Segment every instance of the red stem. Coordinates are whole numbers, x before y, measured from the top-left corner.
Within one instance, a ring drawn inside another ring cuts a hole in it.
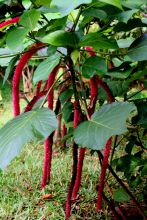
[[[0,28],[5,28],[3,27],[10,25],[8,24],[18,23],[20,19],[19,15],[18,17],[12,18],[8,20],[1,23],[0,24]]]
[[[50,180],[51,168],[52,152],[53,139],[54,133],[53,133],[45,140],[45,144],[44,161],[43,173],[42,177],[41,188],[43,189]],[[50,89],[53,84],[55,80],[55,78],[59,68],[59,65],[57,65],[49,76],[48,83],[48,89]],[[53,110],[53,103],[54,95],[54,91],[52,88],[48,96],[48,108],[49,108]]]
[[[44,45],[43,43],[39,42],[37,43],[32,46],[31,47],[29,52],[25,53],[22,55],[18,64],[15,69],[12,83],[12,95],[13,107],[13,111],[14,117],[15,117],[20,114],[20,104],[19,89],[19,85],[22,74],[23,69],[29,60],[40,48],[37,48]]]

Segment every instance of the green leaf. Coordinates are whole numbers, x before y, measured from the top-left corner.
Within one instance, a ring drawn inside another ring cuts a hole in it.
[[[137,18],[132,18],[134,19],[130,19],[127,23],[127,24],[123,22],[120,22],[117,24],[116,25],[114,28],[114,31],[119,32],[128,32],[136,28],[141,27],[147,27],[147,24],[146,24],[141,21],[141,19]]]
[[[115,201],[120,202],[128,202],[130,199],[129,195],[122,189],[119,189],[115,190],[113,194],[114,198]]]
[[[93,17],[95,17],[101,19],[106,19],[107,15],[105,11],[98,9],[94,8],[90,8],[86,10],[81,14],[86,17],[88,16]]]
[[[63,119],[64,119],[66,123],[70,121],[70,118],[73,112],[73,104],[74,103],[69,102],[65,103],[62,110],[63,114]]]
[[[94,76],[96,74],[105,74],[107,71],[107,65],[105,59],[102,58],[97,56],[93,56],[87,59],[86,60],[83,65],[82,68],[82,75],[86,78],[90,78]]]
[[[60,94],[59,98],[62,104],[63,105],[66,101],[72,97],[73,93],[73,89],[69,89],[65,91]]]
[[[119,8],[122,10],[121,0],[98,0],[101,2],[109,4]]]
[[[55,67],[59,64],[61,56],[59,53],[56,53],[52,55],[42,62],[41,62],[37,68],[34,73],[33,81],[35,84],[39,81],[41,80],[43,81],[47,80],[49,75]]]
[[[10,62],[9,63],[8,67],[6,68],[4,77],[3,82],[3,86],[12,72],[14,68],[14,66],[16,63],[18,59],[18,56],[17,56],[13,58],[12,58]]]
[[[40,17],[40,12],[35,9],[32,9],[28,11],[25,11],[22,15],[20,19],[19,24],[25,27],[28,31],[28,32],[34,29],[35,28]]]
[[[117,40],[117,45],[118,43],[119,48],[126,48],[130,46],[135,39],[136,38],[129,38],[125,39],[121,39]]]
[[[67,15],[80,5],[83,4],[87,4],[91,3],[92,0],[75,0],[77,1],[73,0],[75,1],[63,0],[65,1],[57,0],[52,0],[51,5],[50,7],[52,8],[50,9],[55,8],[55,12],[60,16],[58,17],[63,17]]]
[[[100,33],[92,33],[88,34],[82,37],[80,42],[80,46],[92,46],[93,48],[100,49],[118,49],[118,46],[115,40],[113,39],[109,39]]]
[[[52,0],[35,0],[35,4],[38,6],[46,6],[50,7],[50,4]]]
[[[147,34],[144,34],[133,42],[130,47],[127,55],[133,60],[138,61],[140,61],[147,60]]]
[[[57,127],[57,121],[54,112],[53,112],[49,109],[45,108],[41,108],[41,109],[35,111],[31,111],[26,113],[24,113],[8,122],[4,127],[0,129],[0,167],[3,169],[7,166],[14,157],[18,155],[21,150],[23,146],[23,145],[32,140],[35,138],[34,129],[40,133],[40,134],[44,139],[48,137]]]
[[[79,38],[77,34],[77,33],[74,32],[70,33],[72,32],[68,32],[61,30],[59,30],[49,34],[42,39],[43,42],[48,43],[55,46],[72,47],[77,47],[79,42]]]
[[[137,9],[133,9],[135,10],[130,10],[122,12],[118,14],[116,14],[117,19],[122,22],[127,23],[128,21],[132,16],[132,15],[138,11]]]
[[[22,45],[25,38],[28,32],[26,28],[18,27],[16,28],[14,28],[8,32],[6,39],[6,43],[8,47],[12,50],[16,50],[17,49],[21,46],[19,45]]]
[[[106,82],[112,93],[114,97],[119,97],[124,95],[128,90],[129,86],[129,82],[125,81],[122,81],[118,80],[120,81],[112,80],[114,81],[110,81]],[[99,87],[98,91],[99,99],[107,100],[107,95],[105,91],[100,87]]]
[[[108,104],[101,107],[101,109],[93,114],[91,118],[91,120],[81,123],[76,129],[74,133],[74,139],[77,144],[83,147],[87,147],[94,150],[102,150],[105,145],[108,139],[113,135],[118,135],[122,134],[127,130],[126,127],[126,120],[131,112],[136,109],[135,105],[131,103],[124,102],[120,103],[118,102],[116,103]]]
[[[122,2],[122,5],[128,8],[133,9],[135,8],[140,9],[141,7],[145,2],[145,0],[136,0],[138,1],[132,0],[126,0],[128,1],[125,0],[120,1]]]

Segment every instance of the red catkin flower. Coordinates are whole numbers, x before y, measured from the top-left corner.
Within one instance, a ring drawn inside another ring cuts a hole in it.
[[[77,195],[78,192],[80,187],[82,174],[83,163],[86,149],[84,148],[80,148],[79,153],[78,163],[77,172],[76,180],[72,196],[73,199],[76,199]],[[91,116],[94,112],[95,108],[98,95],[98,90],[97,75],[93,76],[90,80],[90,87],[91,93],[90,102],[88,110],[89,115],[91,118]]]
[[[67,134],[67,129],[65,124],[63,124],[62,129],[62,138],[66,136],[65,135]],[[62,147],[65,148],[66,146],[66,141],[65,141],[62,143]]]
[[[31,111],[34,105],[35,105],[38,100],[46,94],[47,93],[43,91],[38,94],[39,95],[34,96],[32,100],[30,101],[25,109],[25,112]]]
[[[0,24],[0,29],[5,27],[9,25],[9,24],[18,23],[20,19],[19,15],[18,17],[12,18],[8,20],[1,23]]]
[[[66,216],[66,220],[68,220],[70,215],[71,209],[71,200],[72,194],[76,179],[77,171],[78,155],[78,146],[74,141],[73,146],[73,161],[72,176],[70,184],[68,189],[66,203],[66,211],[65,209]],[[80,122],[81,118],[81,112],[80,105],[78,100],[75,100],[74,105],[74,130]]]
[[[114,66],[113,62],[111,60],[109,64],[109,69],[112,69]]]
[[[105,92],[106,92],[108,99],[108,100],[110,103],[115,101],[114,97],[106,82],[104,82],[99,78],[97,79],[98,85],[100,85]]]
[[[110,152],[111,147],[112,137],[110,137],[106,144],[104,151],[104,155],[102,165],[100,178],[100,182],[98,190],[98,194],[97,207],[97,211],[100,211],[101,209],[101,205],[103,194],[103,192],[105,180],[106,171],[108,166],[108,160]]]
[[[93,47],[87,46],[86,45],[85,50],[87,50],[91,56],[96,56],[96,54],[93,50]]]
[[[40,91],[42,84],[42,80],[40,80],[37,85],[36,90],[35,96],[36,95],[37,96],[40,92]]]
[[[31,57],[39,50],[41,46],[44,46],[44,44],[40,42],[37,43],[30,47],[28,52],[24,53],[21,57],[19,62],[14,72],[12,84],[12,97],[13,107],[13,111],[14,117],[15,117],[20,114],[20,104],[19,89],[19,85],[22,74],[23,69]]]
[[[45,147],[44,156],[44,163],[42,179],[41,186],[42,189],[46,186],[47,182],[48,184],[50,180],[51,166],[52,154],[52,150],[53,140],[54,132],[45,140],[44,149]],[[59,64],[58,67],[57,65],[49,76],[48,83],[48,88],[49,90],[52,86],[55,80],[55,78],[59,68]],[[52,109],[53,111],[53,103],[54,95],[54,91],[52,88],[50,92],[49,91],[48,100],[48,108]]]

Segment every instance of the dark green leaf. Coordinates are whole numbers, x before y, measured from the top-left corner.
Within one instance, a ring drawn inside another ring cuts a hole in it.
[[[122,10],[121,0],[98,0],[101,2],[109,4],[119,8]]]
[[[92,46],[93,48],[100,49],[118,49],[118,46],[115,40],[113,39],[108,39],[103,35],[99,33],[91,33],[89,34],[88,34],[82,37],[80,42],[80,46]]]
[[[49,45],[47,52],[48,56],[50,56],[56,53],[57,49],[58,48],[52,45]]]
[[[66,103],[65,103],[62,110],[63,114],[63,119],[64,119],[66,123],[70,121],[70,118],[72,114],[73,108],[73,103],[69,102],[68,102]]]
[[[106,82],[112,93],[114,97],[118,97],[122,96],[128,91],[129,85],[130,83],[126,81],[120,81],[112,80],[114,81],[110,81]],[[100,87],[99,87],[98,91],[99,99],[106,100],[107,100],[107,95],[105,91]]]
[[[132,15],[138,11],[137,9],[133,9],[135,10],[130,10],[122,12],[118,14],[116,14],[117,19],[122,22],[127,23],[128,21],[132,16]]]
[[[57,127],[57,121],[54,113],[50,110],[46,108],[42,108],[35,111],[31,111],[26,113],[24,113],[8,122],[4,127],[0,129],[0,167],[3,169],[7,166],[14,157],[18,155],[24,144],[25,144],[29,141],[33,140],[35,138],[34,133],[34,128],[35,126],[35,130],[39,132],[40,134],[44,139],[48,137]]]
[[[102,58],[97,56],[93,56],[87,59],[86,60],[83,65],[82,68],[82,75],[86,78],[90,78],[94,76],[96,74],[105,74],[107,71],[107,65],[105,59]]]
[[[72,47],[77,47],[79,42],[79,38],[77,34],[78,33],[73,32],[75,33],[68,32],[61,30],[59,30],[49,34],[42,39],[43,42],[48,43],[55,46]]]
[[[140,9],[141,8],[141,4],[142,6],[145,2],[145,0],[136,0],[138,1],[132,0],[126,0],[128,1],[125,0],[120,1],[122,2],[122,5],[128,8],[133,9],[135,8]]]
[[[113,193],[114,199],[115,201],[120,202],[128,202],[130,199],[129,195],[122,189],[118,189]]]
[[[13,58],[12,58],[7,68],[6,68],[4,77],[3,82],[3,86],[12,72],[14,68],[14,66],[16,63],[18,59],[18,56],[17,56]]]
[[[42,62],[40,64],[35,71],[33,79],[33,81],[35,84],[39,81],[41,80],[43,81],[47,80],[49,75],[55,67],[59,64],[61,56],[59,53],[55,53],[57,54],[54,54]]]
[[[147,60],[147,34],[145,34],[143,35],[134,41],[131,45],[128,52],[128,56],[132,59],[136,61],[140,61]]]
[[[106,19],[107,15],[105,11],[98,9],[94,8],[90,8],[86,10],[85,10],[82,15],[86,17],[88,16],[93,17],[95,17],[101,19]]]
[[[143,27],[147,27],[147,24],[144,23],[140,20],[142,19],[136,18],[132,19],[131,19],[126,23],[128,24],[121,22],[120,22],[114,27],[114,31],[119,32],[127,32],[133,30],[134,28]]]
[[[32,9],[28,11],[25,11],[22,15],[20,19],[19,24],[25,27],[28,31],[28,32],[34,29],[35,28],[40,17],[40,12],[35,9]]]
[[[24,28],[20,27],[16,27],[18,28],[14,28],[8,32],[6,39],[7,46],[11,49],[14,50],[18,49],[20,46],[21,45],[22,45],[25,38],[28,32],[28,30]]]
[[[69,89],[65,91],[60,94],[59,98],[62,104],[63,104],[69,99],[70,99],[73,94],[73,90],[71,89]]]
[[[77,144],[83,147],[87,147],[91,149],[98,150],[102,150],[105,145],[108,139],[113,135],[119,135],[123,133],[127,130],[126,127],[126,120],[131,112],[137,109],[136,108],[131,102],[131,104],[126,102],[122,103],[116,102],[118,103],[114,103],[102,106],[100,110],[94,113],[89,121],[81,123],[77,128],[74,133],[74,139]]]

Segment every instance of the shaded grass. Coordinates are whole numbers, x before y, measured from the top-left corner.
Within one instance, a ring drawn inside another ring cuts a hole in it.
[[[54,153],[52,164],[52,168],[51,181],[50,185],[46,187],[45,191],[41,191],[40,186],[42,169],[43,161],[43,146],[39,144],[31,143],[25,147],[20,156],[13,160],[4,173],[0,172],[0,184],[1,188],[0,195],[0,219],[17,219],[21,220],[28,219],[64,219],[64,210],[66,197],[66,193],[70,179],[72,162],[72,158],[70,150],[66,153]],[[88,156],[85,161],[84,166],[83,179],[83,183],[80,200],[77,200],[74,204],[72,210],[73,214],[71,219],[98,219],[99,216],[96,212],[95,205],[95,201],[97,196],[96,187],[98,172],[98,161],[96,158],[95,160]],[[51,194],[53,197],[49,199],[44,199],[41,197],[45,194]]]

